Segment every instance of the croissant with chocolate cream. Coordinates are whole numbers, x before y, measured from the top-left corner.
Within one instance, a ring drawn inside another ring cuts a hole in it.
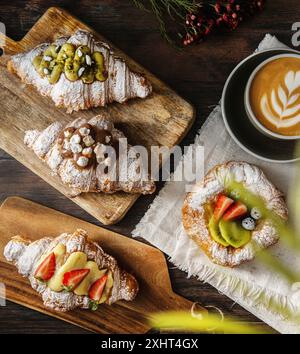
[[[60,176],[63,183],[70,187],[70,196],[75,196],[82,193],[93,192],[98,192],[113,193],[119,191],[130,193],[152,194],[155,190],[155,184],[148,175],[148,168],[133,150],[129,144],[121,152],[119,148],[119,142],[126,137],[120,130],[116,129],[106,113],[103,113],[89,120],[83,118],[79,118],[65,126],[59,122],[55,122],[42,131],[32,130],[26,132],[24,140],[25,145],[32,149],[36,155],[48,165],[53,174]]]

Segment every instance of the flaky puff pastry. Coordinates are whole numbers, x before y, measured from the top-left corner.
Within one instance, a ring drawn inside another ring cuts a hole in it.
[[[32,287],[41,295],[45,306],[56,311],[66,312],[78,308],[88,309],[90,305],[90,300],[88,296],[80,296],[71,291],[65,291],[57,292],[50,289],[47,284],[39,281],[33,276],[40,262],[42,256],[51,253],[58,244],[63,244],[66,248],[65,262],[72,253],[77,252],[84,252],[87,256],[88,260],[96,262],[100,269],[105,269],[112,273],[113,283],[110,293],[105,303],[110,305],[120,300],[133,301],[137,294],[139,289],[137,281],[132,275],[119,267],[117,261],[111,256],[105,253],[101,247],[97,243],[90,240],[86,231],[79,229],[72,234],[65,233],[55,238],[45,237],[33,242],[20,236],[15,236],[9,241],[4,250],[4,255],[7,260],[15,265],[21,275],[28,278]],[[57,268],[62,267],[64,263],[56,265]]]
[[[238,248],[230,247],[225,247],[212,239],[208,226],[208,217],[205,205],[215,202],[218,195],[225,191],[225,180],[231,178],[235,181],[241,183],[244,187],[264,200],[268,208],[285,220],[287,219],[288,215],[287,207],[282,194],[267,178],[260,168],[245,162],[230,161],[216,166],[209,171],[201,183],[196,185],[194,191],[187,194],[182,210],[182,215],[183,225],[188,236],[196,242],[199,246],[214,263],[224,266],[234,267],[239,265],[244,262],[252,260],[258,250],[266,248],[277,242],[279,238],[278,232],[269,220],[260,220],[257,224],[251,236],[251,241],[242,247]]]
[[[36,56],[42,55],[47,48],[52,43],[43,43],[27,52],[13,55],[8,63],[8,70],[18,75],[24,83],[33,85],[41,95],[49,97],[53,100],[56,106],[66,108],[68,114],[74,111],[85,110],[94,107],[101,107],[113,102],[123,103],[132,98],[146,98],[152,91],[152,86],[144,76],[131,70],[123,59],[116,56],[108,44],[96,41],[90,32],[83,30],[79,30],[71,36],[58,38],[53,44],[59,46],[68,43],[78,46],[84,45],[89,47],[91,52],[101,52],[104,58],[104,63],[108,77],[106,81],[95,81],[91,84],[87,84],[80,80],[72,82],[67,79],[64,74],[61,75],[59,81],[54,84],[49,83],[48,78],[40,76],[33,66],[33,61]]]
[[[60,122],[55,122],[42,131],[34,130],[30,130],[25,133],[24,142],[26,146],[33,150],[36,155],[48,165],[54,175],[58,175],[64,184],[70,187],[69,197],[74,197],[82,193],[95,192],[113,193],[119,191],[130,193],[152,194],[156,188],[155,184],[148,174],[148,166],[143,165],[143,159],[138,156],[128,143],[127,147],[128,151],[122,151],[122,154],[117,155],[119,139],[125,139],[124,134],[119,130],[115,128],[107,113],[104,112],[88,120],[84,118],[78,118],[66,126]],[[76,139],[72,147],[72,138],[64,138],[63,133],[70,128],[73,135],[78,135],[81,128],[85,129],[85,127],[89,127],[87,136],[81,136],[80,146],[76,143]],[[72,156],[66,156],[64,149],[70,152],[75,147],[79,148],[79,152],[73,155],[78,155],[88,161],[88,165],[83,167],[79,166]],[[114,164],[111,159],[106,157],[106,150],[107,144],[114,145],[116,152],[116,160]],[[92,145],[83,143],[83,139],[91,137],[91,130],[94,130]],[[91,149],[91,158],[85,158],[83,147]],[[109,170],[105,174],[105,164],[109,165]],[[108,137],[111,141],[104,141]],[[61,141],[61,138],[66,139],[66,141]],[[67,142],[69,146],[65,146]]]

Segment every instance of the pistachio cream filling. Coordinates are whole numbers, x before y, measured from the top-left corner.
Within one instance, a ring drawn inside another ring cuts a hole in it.
[[[47,78],[50,84],[55,84],[60,78],[63,73],[68,80],[72,82],[79,80],[82,80],[86,84],[90,84],[97,80],[102,82],[107,79],[108,75],[105,67],[104,58],[101,52],[94,51],[92,54],[89,47],[84,45],[76,46],[70,43],[66,43],[61,46],[49,45],[46,49],[43,54],[36,56],[33,60],[33,64],[39,75],[43,78]]]

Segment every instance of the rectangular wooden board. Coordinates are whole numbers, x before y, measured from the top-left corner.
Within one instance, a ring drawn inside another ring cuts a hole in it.
[[[158,79],[122,52],[116,48],[103,37],[62,9],[56,8],[50,8],[40,19],[20,42],[16,42],[7,37],[1,38],[5,42],[4,51],[5,55],[0,58],[0,101],[1,105],[0,122],[0,147],[50,184],[66,196],[69,190],[61,182],[58,176],[51,176],[49,168],[23,145],[24,131],[31,129],[43,129],[53,122],[59,120],[67,123],[78,117],[84,117],[91,118],[104,109],[109,112],[113,121],[127,136],[129,143],[143,145],[149,149],[152,146],[164,146],[171,147],[179,143],[187,133],[194,120],[194,108]],[[96,39],[104,41],[111,45],[116,54],[124,58],[131,69],[144,74],[149,80],[153,87],[153,93],[146,100],[134,99],[125,104],[112,104],[107,107],[74,113],[70,115],[66,114],[64,109],[59,109],[55,107],[51,99],[40,96],[34,87],[24,85],[17,76],[8,72],[6,65],[10,55],[29,50],[40,43],[52,41],[61,36],[70,36],[79,28],[88,30],[93,33]],[[77,204],[104,224],[112,224],[121,220],[139,196],[120,192],[111,195],[105,194],[88,193],[72,199]]]
[[[151,329],[145,317],[154,312],[169,310],[190,310],[193,303],[176,294],[172,290],[166,262],[163,254],[158,250],[150,246],[105,229],[18,197],[7,198],[0,208],[0,282],[6,285],[6,298],[12,301],[43,313],[63,320],[97,333],[144,333]],[[96,312],[80,309],[64,313],[52,311],[44,307],[40,295],[32,289],[27,278],[21,277],[17,272],[16,267],[8,263],[3,256],[3,249],[12,236],[19,234],[34,241],[45,236],[55,237],[64,232],[73,232],[78,228],[85,229],[92,240],[97,241],[106,252],[114,256],[122,267],[133,274],[139,282],[140,290],[135,300],[131,302],[121,301],[110,306],[103,304]]]

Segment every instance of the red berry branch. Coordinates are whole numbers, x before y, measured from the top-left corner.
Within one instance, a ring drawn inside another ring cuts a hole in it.
[[[214,31],[232,31],[236,29],[242,21],[259,11],[262,10],[265,0],[253,0],[249,1],[237,0],[218,0],[213,2],[209,2],[201,6],[198,11],[188,13],[186,16],[186,24],[185,26],[186,32],[183,38],[183,44],[188,45],[195,42],[200,42],[205,39],[208,35]]]
[[[179,34],[183,45],[188,45],[201,42],[209,35],[213,32],[232,31],[236,29],[242,21],[262,10],[266,0],[209,0],[205,1],[185,0],[150,0],[146,1],[140,0],[133,0],[138,7],[151,10],[155,15],[159,23],[161,33],[168,41],[172,41],[167,27],[168,20],[172,19],[184,28]]]

